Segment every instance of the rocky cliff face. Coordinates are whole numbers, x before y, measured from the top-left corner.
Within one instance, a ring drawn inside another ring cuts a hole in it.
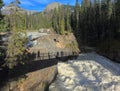
[[[61,52],[61,51],[65,52],[69,52],[70,53],[74,51],[74,52],[78,52],[81,50],[79,50],[77,42],[75,36],[74,37],[73,33],[69,33],[68,35],[64,35],[54,34],[50,34],[44,35],[41,37],[37,39],[37,44],[34,46],[30,48],[29,48],[31,52],[37,52],[39,51],[45,53],[51,52],[49,53],[54,52]]]
[[[13,78],[15,79],[8,81],[10,82],[7,82],[5,86],[0,89],[0,91],[46,91],[46,90],[51,82],[53,81],[57,73],[57,69],[56,65],[49,67],[44,69],[38,70],[31,72],[28,73],[22,76],[20,76],[16,78]]]
[[[56,7],[57,10],[59,6],[62,6],[63,10],[67,8],[68,6],[57,2],[53,2],[53,3],[47,5],[44,11],[42,11],[46,14],[48,14],[52,12]],[[71,11],[72,13],[74,9],[74,6],[69,5],[69,7]]]
[[[44,11],[46,13],[51,11],[55,9],[56,8],[57,8],[62,5],[62,4],[55,2],[53,3],[52,3],[48,5],[47,6]]]
[[[7,15],[11,14],[12,13],[14,12],[12,11],[17,11],[24,14],[26,13],[29,14],[33,14],[37,12],[35,11],[31,11],[20,8],[22,7],[17,6],[13,3],[11,3],[8,5],[3,7],[1,11],[2,11],[2,14]]]

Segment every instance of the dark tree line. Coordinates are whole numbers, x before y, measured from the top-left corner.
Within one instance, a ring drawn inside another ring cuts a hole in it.
[[[92,2],[89,0],[83,0],[81,7],[78,2],[78,0],[76,3],[75,10],[73,14],[72,15],[72,19],[73,23],[72,26],[75,32],[75,33],[79,34],[76,36],[80,38],[79,39],[80,43],[88,45],[95,46],[100,42],[105,40],[106,39],[116,39],[120,36],[118,35],[120,32],[119,33],[120,26],[120,4],[119,6],[120,1],[118,0],[94,0],[94,2]]]
[[[108,54],[110,56],[116,55],[113,57],[117,57],[119,56],[120,48],[120,0],[86,0],[82,0],[82,4],[80,5],[79,6],[78,0],[76,0],[76,4],[74,10],[74,11],[71,16],[71,25],[74,33],[77,39],[80,46],[82,45],[83,46],[85,45],[95,47],[106,54]]]

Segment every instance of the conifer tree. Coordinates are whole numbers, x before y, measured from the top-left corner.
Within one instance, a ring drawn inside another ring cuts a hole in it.
[[[55,8],[53,12],[52,19],[52,26],[54,30],[58,33],[59,33],[59,31],[58,27],[59,21],[58,16],[59,18],[58,14],[58,10]]]
[[[120,29],[120,0],[116,0],[115,5],[115,12],[116,22],[118,30]]]
[[[64,30],[71,31],[70,18],[71,14],[70,13],[70,8],[68,4],[66,10],[65,23],[65,27],[66,29]]]
[[[24,17],[16,11],[14,11],[14,12],[11,16],[11,18],[13,21],[11,25],[12,26],[11,29],[11,33],[12,33],[9,39],[9,43],[8,41],[9,44],[7,48],[6,57],[6,64],[9,68],[13,68],[15,66],[19,63],[23,63],[25,60],[24,61],[25,54],[24,56],[25,50],[25,45],[27,40],[26,39],[26,31],[24,27],[22,27],[21,21],[24,21]],[[19,22],[20,24],[20,25],[16,27],[16,22]]]
[[[2,32],[7,31],[8,25],[9,24],[5,21],[5,17],[2,13],[1,10],[3,6],[4,5],[2,0],[0,0],[0,32]]]
[[[76,28],[74,28],[77,32],[79,27],[78,26],[80,25],[78,24],[79,22],[80,9],[80,6],[78,0],[76,0],[75,8],[74,13],[73,17],[74,16],[73,22],[74,20],[74,27]]]
[[[64,34],[65,28],[65,22],[63,17],[60,22],[60,34]]]

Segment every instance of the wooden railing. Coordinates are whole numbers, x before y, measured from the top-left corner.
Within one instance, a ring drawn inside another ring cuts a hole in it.
[[[78,52],[62,52],[64,51],[58,52],[47,52],[49,53],[45,52],[47,53],[41,53],[39,50],[37,53],[33,53],[29,54],[29,52],[27,55],[30,60],[35,60],[33,61],[38,60],[40,60],[38,61],[43,60],[56,58],[68,57],[72,56],[76,56],[80,53]]]

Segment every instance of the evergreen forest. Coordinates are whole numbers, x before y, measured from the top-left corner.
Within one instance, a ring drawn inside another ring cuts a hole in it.
[[[79,45],[79,49],[82,46],[87,46],[94,47],[101,52],[102,52],[109,55],[113,54],[118,55],[120,50],[120,0],[84,0],[80,3],[76,0],[76,2],[75,6],[67,5],[61,5],[47,13],[43,12],[37,12],[33,14],[22,13],[17,10],[18,9],[12,10],[11,9],[10,14],[6,15],[3,15],[1,11],[0,14],[0,32],[4,32],[8,31],[12,32],[12,39],[8,48],[6,56],[15,56],[14,60],[16,60],[16,57],[20,54],[22,58],[22,54],[23,55],[25,50],[24,45],[25,41],[27,41],[25,36],[24,39],[21,34],[22,34],[26,35],[26,31],[37,30],[41,28],[48,28],[52,29],[57,33],[62,35],[73,32],[75,36]],[[11,3],[19,7],[20,3],[20,1],[19,0],[15,0],[15,1]],[[2,9],[3,5],[4,5],[2,0],[0,0],[0,9]],[[16,43],[16,47],[17,46],[19,46],[19,49],[13,50],[12,50],[14,47]],[[19,42],[17,43],[20,40],[25,40],[20,43]],[[13,53],[16,51],[16,54]],[[5,59],[8,60],[12,60],[10,59]],[[22,36],[18,36],[18,35],[20,35]],[[22,60],[21,57],[20,60]]]

